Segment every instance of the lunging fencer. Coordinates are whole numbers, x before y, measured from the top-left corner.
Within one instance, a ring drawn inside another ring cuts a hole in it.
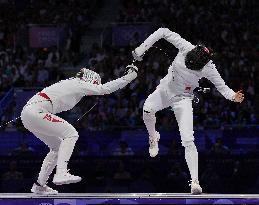
[[[47,186],[47,182],[50,175],[56,166],[56,172],[53,179],[53,183],[57,185],[76,183],[81,181],[81,177],[70,174],[68,170],[67,165],[72,154],[74,147],[79,136],[75,128],[65,120],[55,115],[55,114],[72,109],[84,96],[99,95],[109,94],[124,87],[137,77],[138,68],[133,65],[128,65],[126,74],[124,76],[112,81],[102,84],[99,74],[91,70],[84,68],[81,69],[74,78],[62,80],[44,89],[31,98],[25,106],[21,114],[21,118],[24,126],[26,128],[47,145],[50,150],[43,162],[41,168],[37,181],[33,185],[31,192],[39,194],[57,194],[57,191]]]
[[[172,107],[177,121],[181,137],[182,146],[185,148],[185,157],[191,177],[191,194],[201,194],[202,190],[198,178],[198,153],[194,142],[193,119],[193,110],[192,106],[193,94],[194,89],[199,86],[198,80],[204,77],[211,81],[222,95],[227,99],[232,101],[241,103],[244,99],[244,95],[241,91],[235,92],[226,85],[212,61],[213,51],[203,45],[194,45],[184,39],[178,34],[169,30],[168,28],[160,28],[152,34],[138,47],[132,52],[134,59],[140,61],[147,50],[156,42],[160,39],[164,39],[174,45],[178,49],[178,53],[168,70],[168,74],[162,79],[154,92],[148,96],[143,107],[143,119],[149,134],[149,152],[151,157],[155,157],[158,153],[159,149],[158,144],[161,135],[155,130],[156,119],[155,115],[158,111],[168,107]]]

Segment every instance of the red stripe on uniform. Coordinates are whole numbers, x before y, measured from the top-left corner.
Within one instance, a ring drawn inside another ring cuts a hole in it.
[[[52,117],[52,122],[63,122],[63,121],[53,118]]]

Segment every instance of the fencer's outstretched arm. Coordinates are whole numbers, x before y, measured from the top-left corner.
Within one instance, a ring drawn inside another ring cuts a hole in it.
[[[152,34],[138,47],[132,52],[135,59],[136,60],[141,60],[140,57],[144,55],[144,54],[154,43],[163,38],[164,39],[171,43],[177,48],[182,51],[183,51],[186,49],[191,49],[194,47],[191,43],[184,39],[177,33],[171,31],[167,28],[160,28]]]
[[[131,65],[127,66],[128,69],[127,74],[117,79],[111,81],[104,84],[98,85],[92,85],[89,92],[91,92],[91,95],[102,95],[109,94],[123,88],[133,80],[137,77],[137,73],[138,69],[137,67],[133,65]]]
[[[211,62],[209,62],[204,70],[205,74],[205,77],[213,83],[217,89],[225,98],[229,100],[234,101],[235,92],[227,86],[216,68],[215,64],[214,64]]]

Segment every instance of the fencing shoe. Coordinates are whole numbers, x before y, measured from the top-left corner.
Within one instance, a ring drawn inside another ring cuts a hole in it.
[[[55,174],[53,179],[53,183],[57,185],[67,184],[80,182],[82,179],[81,177],[77,176],[75,176],[71,174],[67,171],[66,172],[62,172],[58,173]]]
[[[158,153],[159,150],[158,145],[158,144],[160,137],[159,131],[158,133],[157,130],[155,136],[151,137],[150,135],[149,140],[149,153],[151,157],[155,157]]]
[[[34,183],[31,189],[31,192],[36,194],[45,195],[57,195],[58,193],[58,191],[51,188],[46,185],[42,186],[38,184]]]
[[[202,193],[202,189],[200,185],[199,186],[199,181],[197,180],[193,181],[192,181],[190,185],[191,187],[191,194],[196,195],[198,195]]]

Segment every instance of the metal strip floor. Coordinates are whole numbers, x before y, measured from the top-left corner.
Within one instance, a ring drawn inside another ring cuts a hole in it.
[[[46,198],[59,199],[57,198],[66,199],[71,199],[69,198],[78,199],[82,198],[85,199],[94,199],[92,198],[99,199],[112,199],[110,198],[117,199],[130,199],[135,198],[139,199],[142,198],[149,199],[147,198],[153,199],[151,198],[168,199],[203,199],[223,199],[221,198],[228,199],[259,199],[259,194],[211,194],[193,195],[186,193],[60,193],[57,195],[38,195],[30,193],[0,193],[0,199],[27,199],[34,198],[32,199],[42,198]]]

